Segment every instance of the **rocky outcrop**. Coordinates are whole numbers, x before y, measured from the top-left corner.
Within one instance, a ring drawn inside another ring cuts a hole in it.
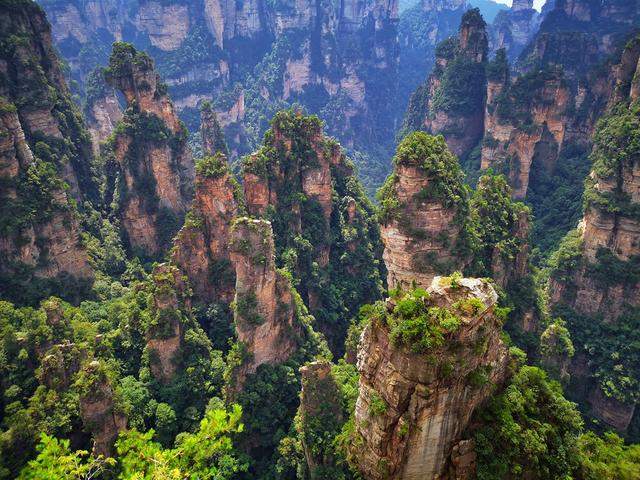
[[[477,8],[466,12],[462,18],[457,38],[450,38],[440,43],[436,50],[436,65],[425,86],[419,88],[410,100],[409,114],[405,121],[405,130],[424,130],[433,134],[442,134],[453,153],[461,157],[466,157],[483,136],[483,111],[485,103],[486,87],[485,66],[488,50],[488,41],[485,22]]]
[[[461,279],[452,284],[450,278],[436,277],[427,292],[410,294],[422,296],[409,301],[422,302],[432,315],[445,310],[459,318],[459,326],[447,331],[442,341],[429,348],[406,343],[394,332],[400,322],[410,321],[399,313],[398,306],[407,298],[401,297],[387,300],[384,315],[373,318],[362,335],[358,351],[358,369],[360,373],[360,387],[355,413],[355,437],[350,444],[350,453],[359,471],[368,479],[401,479],[446,478],[450,463],[462,473],[473,463],[471,458],[463,460],[469,449],[458,444],[474,412],[491,394],[494,388],[506,379],[509,356],[500,336],[501,322],[493,312],[498,296],[487,281],[476,279]],[[433,317],[430,322],[439,322]]]
[[[116,405],[114,391],[103,364],[97,360],[93,360],[84,366],[80,374],[79,382],[81,386],[80,401],[80,414],[86,430],[91,433],[93,440],[93,452],[96,456],[101,455],[108,457],[112,455],[112,448],[120,432],[127,428],[127,420],[125,416]]]
[[[152,375],[161,383],[169,383],[176,374],[183,340],[185,316],[190,316],[191,306],[190,294],[186,280],[180,271],[174,266],[167,264],[160,264],[154,270],[152,276],[152,294],[153,302],[151,311],[153,320],[146,333],[146,348],[149,353],[149,365]]]
[[[584,199],[585,209],[584,217],[577,231],[570,234],[557,254],[557,265],[552,273],[549,289],[551,305],[556,312],[571,319],[568,326],[578,354],[570,369],[578,384],[587,385],[584,395],[590,404],[593,415],[612,427],[623,432],[628,428],[640,395],[636,383],[626,381],[638,374],[633,358],[638,354],[629,335],[629,324],[634,321],[640,301],[640,284],[638,273],[640,223],[637,214],[640,203],[640,155],[630,139],[640,131],[638,116],[640,107],[633,93],[633,85],[638,81],[633,75],[624,82],[623,72],[637,72],[639,54],[636,42],[630,42],[621,64],[613,71],[618,75],[617,102],[599,124],[594,137],[594,146],[591,156],[593,167],[586,184]],[[586,356],[587,368],[578,368],[578,361]],[[597,348],[590,347],[594,340],[591,336],[598,336]],[[621,352],[625,349],[631,350],[618,357],[610,352]],[[635,58],[636,68],[631,66],[630,58]]]
[[[540,25],[541,17],[539,13],[533,7],[533,0],[515,0],[510,10],[505,10],[499,12],[490,28],[490,38],[491,50],[494,51],[504,47],[508,54],[509,59],[515,60],[529,43],[537,32]]]
[[[275,249],[271,224],[267,221],[240,217],[234,221],[231,232],[230,254],[236,273],[234,320],[238,340],[246,353],[244,361],[235,372],[235,390],[239,392],[247,375],[254,373],[259,365],[266,363],[273,364],[283,363],[295,353],[302,342],[305,332],[298,316],[298,307],[292,292],[289,278],[275,268]]]
[[[146,256],[158,256],[168,248],[172,238],[181,224],[192,197],[194,170],[193,160],[186,141],[186,130],[176,115],[163,83],[154,69],[152,60],[146,54],[136,51],[130,44],[116,43],[105,76],[108,82],[122,92],[129,104],[121,124],[109,146],[111,152],[109,160],[111,192],[115,197],[115,202],[127,242],[132,251],[143,251]]]
[[[235,285],[235,273],[229,257],[230,232],[232,220],[239,214],[239,200],[240,187],[228,169],[226,157],[222,154],[217,152],[214,156],[206,157],[196,165],[196,188],[194,201],[185,223],[175,239],[171,259],[187,277],[193,289],[195,299],[207,304],[221,302],[228,304],[233,300]]]
[[[122,118],[122,110],[114,89],[106,84],[103,74],[102,69],[97,69],[89,75],[86,81],[88,93],[85,101],[84,110],[88,129],[91,136],[93,151],[96,156],[100,154],[101,144],[106,141],[113,132],[117,124]]]
[[[80,51],[105,51],[115,41],[126,41],[148,51],[153,58],[190,130],[197,130],[198,122],[193,113],[202,101],[215,101],[217,111],[232,117],[246,107],[247,115],[234,122],[220,116],[232,153],[244,154],[261,140],[266,124],[263,120],[285,106],[299,103],[314,111],[326,109],[331,117],[330,128],[347,146],[373,150],[372,141],[387,147],[392,141],[387,132],[393,128],[393,114],[397,109],[391,95],[397,82],[398,49],[397,44],[397,0],[370,0],[340,4],[315,0],[272,2],[265,0],[234,2],[211,0],[193,3],[176,0],[143,2],[132,6],[124,0],[94,0],[80,4],[69,1],[44,3],[52,23],[57,45],[69,61],[74,79],[84,84],[88,72],[92,71],[98,60]],[[241,99],[235,92],[239,88],[249,101],[232,107],[230,98]]]
[[[568,124],[570,120],[568,112],[572,99],[570,90],[559,70],[539,70],[517,78],[511,85],[502,84],[498,81],[489,83],[492,100],[487,106],[487,115],[485,121],[485,135],[482,145],[481,168],[507,172],[516,198],[524,198],[527,193],[532,165],[536,162],[538,168],[553,172],[567,133]]]
[[[218,152],[227,155],[229,154],[223,131],[218,121],[217,116],[210,103],[206,103],[201,106],[201,121],[200,128],[203,154],[206,156],[211,156]]]
[[[60,295],[65,287],[55,288],[55,284],[69,286],[72,282],[90,283],[93,277],[87,253],[81,242],[76,208],[73,201],[95,200],[96,191],[90,175],[92,158],[84,127],[63,78],[51,42],[49,28],[43,13],[35,3],[26,1],[15,7],[7,5],[0,7],[0,39],[5,46],[0,54],[0,175],[3,184],[0,190],[0,270],[2,289],[7,298],[17,298],[25,284],[48,281]],[[67,291],[64,298],[74,298],[74,293]]]
[[[442,137],[432,137],[422,132],[416,132],[406,137],[400,145],[394,160],[395,169],[383,187],[381,195],[382,209],[381,237],[385,247],[383,257],[388,273],[387,282],[388,288],[409,287],[413,284],[428,287],[437,274],[450,274],[457,270],[462,270],[469,260],[455,252],[464,240],[461,235],[465,222],[466,208],[466,198],[462,191],[462,175],[457,160],[448,149]]]
[[[262,148],[243,161],[243,185],[247,211],[250,215],[263,216],[272,221],[278,260],[285,264],[299,282],[297,288],[312,314],[323,312],[317,317],[319,330],[325,334],[332,347],[339,351],[342,347],[347,324],[337,318],[346,319],[356,314],[360,305],[379,298],[380,286],[378,255],[379,236],[373,217],[373,210],[359,185],[351,163],[337,143],[323,134],[321,121],[316,117],[293,111],[282,111],[275,115]],[[351,291],[348,299],[337,292]]]
[[[423,0],[402,12],[398,29],[398,37],[400,46],[399,65],[399,91],[398,98],[404,107],[411,94],[430,73],[434,65],[434,56],[437,45],[444,40],[456,34],[462,17],[468,7],[467,0]]]
[[[490,65],[486,115],[480,167],[508,173],[516,198],[524,198],[529,192],[531,177],[550,179],[556,171],[558,159],[565,155],[575,155],[571,149],[588,149],[591,134],[613,91],[612,78],[606,70],[596,68],[607,56],[612,55],[631,30],[609,2],[588,2],[584,0],[560,1],[545,15],[539,30],[514,67],[521,74],[513,79],[492,77],[492,70]],[[640,11],[633,1],[623,8],[629,18],[636,18]],[[509,15],[523,15],[526,9],[522,9]]]

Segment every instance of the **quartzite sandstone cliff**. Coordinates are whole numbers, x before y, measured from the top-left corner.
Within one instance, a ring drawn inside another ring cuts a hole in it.
[[[110,66],[104,71],[108,82],[122,92],[127,102],[127,109],[109,144],[108,165],[110,186],[109,191],[116,205],[116,214],[120,219],[126,242],[132,250],[148,256],[157,256],[168,249],[173,236],[181,225],[193,195],[194,163],[186,141],[186,131],[176,115],[164,85],[155,71],[151,58],[127,44],[116,43],[110,59]]]
[[[501,323],[493,312],[498,297],[492,287],[485,281],[477,279],[460,279],[455,287],[445,277],[435,277],[424,300],[429,305],[448,309],[460,315],[461,323],[458,330],[446,335],[444,345],[422,353],[394,344],[385,317],[373,319],[363,332],[358,352],[358,367],[360,374],[360,389],[355,411],[356,437],[350,446],[351,454],[360,472],[368,479],[403,479],[446,478],[452,452],[458,460],[460,448],[453,452],[474,411],[506,377],[509,355],[500,337]],[[480,302],[478,310],[456,310],[471,300]],[[387,303],[387,315],[394,313],[395,301],[391,298]]]

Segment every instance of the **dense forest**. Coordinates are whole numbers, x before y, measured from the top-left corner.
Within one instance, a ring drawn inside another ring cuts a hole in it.
[[[640,2],[623,0],[550,0],[538,11],[531,0],[514,0],[510,7],[483,0],[366,1],[362,2],[171,0],[0,0],[0,479],[431,480],[640,480],[640,55]]]

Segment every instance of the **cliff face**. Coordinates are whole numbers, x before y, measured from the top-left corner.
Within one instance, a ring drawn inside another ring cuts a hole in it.
[[[596,130],[591,158],[593,165],[591,174],[587,181],[584,198],[585,214],[578,231],[566,238],[557,255],[557,260],[550,284],[551,304],[560,314],[570,319],[568,326],[578,351],[570,370],[576,380],[574,388],[582,392],[583,398],[587,398],[594,415],[605,423],[623,432],[628,428],[640,395],[637,384],[626,379],[638,375],[632,359],[638,356],[628,329],[636,319],[640,296],[640,282],[637,276],[640,253],[638,238],[640,227],[636,213],[640,199],[638,152],[633,140],[640,132],[637,98],[633,92],[638,79],[634,76],[626,81],[618,80],[617,96],[619,100],[599,124]],[[626,71],[637,71],[639,53],[636,45],[629,43],[623,64],[631,64],[634,57],[636,68],[617,68],[618,75]],[[593,350],[588,347],[596,338],[603,340]],[[612,362],[614,350],[623,356]]]
[[[149,256],[156,256],[165,251],[183,219],[192,197],[194,166],[190,151],[186,142],[186,131],[174,112],[171,102],[150,58],[127,44],[115,44],[105,76],[110,84],[118,88],[125,96],[128,107],[109,145],[110,192],[114,197],[124,233],[131,249]]]
[[[226,157],[219,153],[212,157],[206,157],[196,165],[196,189],[193,203],[184,225],[176,237],[171,256],[172,261],[186,274],[193,289],[195,298],[205,303],[223,302],[228,304],[233,300],[235,284],[235,273],[229,258],[230,231],[232,220],[239,213],[239,186],[228,169]]]
[[[291,290],[290,280],[275,268],[273,231],[268,221],[240,217],[234,221],[231,233],[230,255],[236,274],[234,321],[238,340],[243,346],[247,354],[245,360],[236,372],[236,390],[241,390],[245,377],[255,372],[258,366],[265,363],[272,364],[283,363],[291,357],[302,343],[305,332],[298,316],[298,308]]]
[[[270,218],[274,231],[277,261],[287,266],[300,283],[297,288],[317,321],[319,330],[326,335],[332,347],[339,351],[342,345],[347,326],[345,319],[355,316],[360,305],[375,300],[380,295],[379,233],[373,218],[373,208],[365,196],[356,178],[351,164],[335,141],[324,136],[320,119],[291,111],[279,112],[272,122],[272,129],[266,134],[264,146],[245,160],[243,167],[244,193],[248,214]]]
[[[444,40],[456,34],[462,17],[467,7],[467,0],[422,0],[406,10],[401,14],[398,30],[398,37],[400,46],[398,98],[403,108],[412,93],[429,74],[434,66],[434,56],[437,45]]]
[[[410,287],[413,283],[425,287],[430,285],[433,278],[439,274],[449,274],[457,270],[462,270],[469,260],[455,251],[465,242],[461,235],[467,211],[466,198],[462,185],[462,174],[456,158],[450,153],[442,137],[432,137],[420,132],[409,135],[403,140],[394,159],[395,169],[383,187],[381,197],[383,211],[381,233],[385,248],[383,256],[388,273],[387,283],[389,288]]]
[[[490,42],[491,50],[494,51],[504,47],[508,54],[508,59],[515,60],[529,43],[537,32],[540,25],[540,15],[533,7],[533,0],[522,0],[518,1],[514,1],[510,10],[502,11],[499,12],[490,28]]]
[[[506,172],[514,189],[514,197],[523,199],[527,193],[532,165],[536,160],[537,168],[552,172],[566,136],[569,121],[568,108],[571,101],[571,92],[560,71],[536,71],[518,78],[511,84],[502,83],[502,78],[490,81],[488,87],[490,92],[486,110],[485,127],[485,135],[482,145],[481,168]]]
[[[101,52],[108,49],[113,41],[127,41],[149,52],[166,82],[176,106],[192,131],[198,128],[197,109],[202,102],[216,100],[215,108],[225,129],[232,153],[247,153],[250,145],[258,143],[268,126],[265,120],[285,105],[300,103],[314,113],[324,111],[334,134],[349,146],[373,152],[372,143],[387,148],[391,142],[387,133],[395,120],[389,112],[396,110],[392,97],[397,81],[398,52],[397,45],[397,0],[370,0],[337,4],[315,0],[273,2],[257,0],[233,3],[214,0],[187,3],[183,0],[145,1],[133,6],[125,0],[94,0],[82,3],[48,0],[43,2],[53,26],[56,43],[70,63],[75,79],[84,82],[87,73],[104,60],[100,54],[90,57],[80,51]]]
[[[107,85],[101,69],[97,69],[89,75],[86,81],[88,91],[84,107],[84,111],[88,129],[91,136],[93,151],[96,156],[100,154],[101,144],[106,141],[113,132],[117,124],[122,118],[122,110],[114,89]]]
[[[370,479],[403,479],[446,478],[451,456],[459,472],[463,470],[465,448],[459,446],[454,450],[470,420],[473,411],[489,397],[494,387],[505,380],[508,353],[500,338],[500,322],[494,312],[497,296],[492,287],[484,281],[476,279],[462,279],[453,284],[446,277],[436,277],[426,293],[419,290],[387,301],[362,334],[358,352],[358,369],[360,373],[360,387],[355,413],[356,435],[350,447],[352,457],[363,476]],[[459,326],[450,329],[440,322],[445,337],[429,346],[415,343],[401,333],[402,323],[412,321],[401,313],[401,306],[410,304],[416,308],[428,310],[430,316],[442,318],[445,310],[460,319]]]
[[[71,201],[96,200],[96,190],[91,178],[91,151],[84,127],[63,78],[51,42],[49,28],[43,13],[35,3],[24,2],[16,6],[0,6],[0,38],[4,46],[0,58],[0,176],[3,186],[0,192],[0,252],[2,257],[0,273],[8,276],[3,282],[8,298],[15,298],[12,286],[37,279],[62,283],[77,280],[89,283],[93,276],[86,251],[81,243],[76,208]]]
[[[481,139],[483,132],[483,114],[486,91],[485,65],[488,49],[488,41],[485,22],[477,9],[467,11],[461,21],[457,39],[451,38],[440,43],[436,50],[436,66],[425,86],[419,87],[410,100],[409,109],[405,123],[405,130],[424,130],[433,134],[443,134],[452,153],[465,158]]]

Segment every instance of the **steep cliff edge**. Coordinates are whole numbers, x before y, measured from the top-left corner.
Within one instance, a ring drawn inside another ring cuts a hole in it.
[[[637,363],[640,354],[634,342],[636,337],[640,294],[639,260],[640,256],[638,209],[640,198],[639,182],[640,154],[637,141],[640,135],[639,106],[633,87],[639,79],[631,78],[618,92],[618,98],[622,98],[598,124],[594,138],[594,147],[591,154],[592,170],[586,184],[584,197],[585,215],[578,229],[567,236],[552,260],[553,269],[550,284],[550,302],[555,311],[566,320],[576,351],[570,370],[573,381],[571,391],[579,398],[587,398],[593,415],[606,424],[622,432],[626,431],[631,423],[640,394]]]
[[[106,82],[101,68],[98,68],[89,74],[86,80],[86,96],[84,104],[84,112],[89,132],[91,136],[93,151],[96,156],[100,155],[101,144],[107,140],[114,131],[118,123],[122,118],[123,112],[113,87],[109,86]]]
[[[2,181],[0,192],[0,269],[2,290],[6,297],[20,301],[29,301],[31,294],[41,297],[52,290],[71,299],[85,290],[93,275],[86,251],[81,242],[76,202],[97,200],[97,190],[92,178],[92,154],[86,131],[63,78],[51,41],[49,28],[43,13],[35,3],[25,1],[0,6],[0,40],[3,46],[0,56],[0,177]]]
[[[299,317],[299,309],[291,289],[290,279],[275,268],[275,251],[272,228],[268,221],[240,217],[234,221],[231,233],[231,260],[236,270],[236,282],[234,306],[234,321],[238,340],[241,344],[245,353],[244,360],[235,373],[235,390],[241,390],[245,377],[256,372],[257,367],[265,363],[274,364],[283,363],[295,354],[304,341],[306,330]]]
[[[398,30],[398,38],[400,46],[399,59],[399,71],[398,94],[399,106],[404,108],[412,93],[427,77],[434,66],[434,57],[436,46],[444,40],[456,34],[460,24],[461,19],[467,8],[467,0],[423,0],[401,12]]]
[[[394,160],[394,172],[388,178],[378,195],[381,205],[380,215],[382,240],[384,244],[383,258],[387,268],[389,288],[419,286],[428,287],[435,275],[448,275],[457,271],[476,276],[492,276],[501,287],[508,289],[511,283],[519,281],[528,275],[528,254],[529,210],[526,206],[511,199],[512,192],[504,176],[485,175],[480,178],[476,190],[472,191],[463,182],[464,177],[457,159],[448,149],[442,136],[434,137],[422,132],[413,132],[399,144]]]
[[[434,137],[422,132],[416,132],[407,136],[399,146],[394,161],[395,171],[386,181],[379,194],[381,205],[381,235],[385,246],[383,257],[388,273],[387,283],[389,288],[409,287],[414,283],[423,287],[429,286],[437,274],[450,274],[454,271],[463,269],[469,263],[468,240],[465,229],[468,212],[468,197],[462,181],[463,175],[456,158],[448,149],[442,136]]]
[[[373,216],[373,209],[356,177],[353,166],[337,143],[323,134],[321,121],[316,116],[308,116],[292,111],[282,111],[275,116],[262,148],[245,159],[243,166],[244,191],[247,211],[251,215],[264,217],[272,222],[276,248],[276,261],[279,266],[286,266],[300,283],[297,287],[311,313],[316,317],[318,329],[326,336],[334,351],[341,350],[349,319],[356,315],[359,306],[379,298],[381,292],[379,231]]]
[[[497,295],[488,282],[477,279],[456,279],[436,276],[429,288],[402,293],[376,305],[368,325],[363,333],[358,351],[358,367],[360,374],[360,389],[355,411],[355,437],[350,445],[351,458],[361,473],[368,479],[401,479],[445,478],[454,446],[460,440],[474,412],[506,378],[509,355],[500,337],[502,319],[495,311]],[[459,445],[455,457],[460,459]]]
[[[186,274],[193,289],[196,300],[206,303],[215,303],[220,302],[228,304],[233,300],[235,284],[235,273],[229,257],[230,232],[232,220],[238,215],[242,199],[240,195],[240,187],[229,170],[226,157],[220,153],[201,159],[196,165],[195,196],[191,209],[187,215],[185,223],[175,239],[170,259]]]
[[[489,29],[491,51],[495,51],[501,48],[505,49],[509,59],[514,60],[518,57],[537,32],[540,25],[541,17],[539,13],[533,8],[533,0],[517,0],[512,3],[511,9],[499,12]]]
[[[56,44],[70,64],[74,79],[83,85],[89,72],[106,61],[105,53],[114,41],[126,41],[149,53],[166,83],[177,110],[191,131],[199,128],[198,108],[206,101],[214,102],[233,154],[245,154],[260,141],[271,117],[277,110],[298,104],[328,119],[331,132],[347,146],[363,152],[369,157],[361,163],[369,176],[378,182],[385,173],[383,152],[391,148],[392,136],[388,135],[400,113],[394,98],[398,79],[397,0],[372,0],[335,3],[313,0],[272,2],[265,0],[250,0],[236,3],[217,0],[189,2],[183,0],[151,1],[133,4],[123,0],[95,0],[85,2],[42,0],[52,23]]]
[[[109,66],[105,71],[106,80],[123,93],[128,105],[123,117],[108,145],[107,159],[109,174],[109,192],[116,207],[116,213],[120,219],[125,239],[133,252],[152,257],[157,256],[167,249],[173,236],[181,225],[193,194],[194,164],[186,140],[186,130],[175,114],[165,86],[154,69],[153,62],[147,55],[124,43],[116,43],[110,58]]]
[[[473,9],[466,12],[462,18],[457,38],[452,37],[440,43],[436,49],[436,65],[426,84],[418,88],[412,96],[403,128],[405,132],[416,130],[424,130],[433,134],[443,134],[452,152],[461,157],[466,157],[477,144],[483,135],[483,111],[485,102],[486,88],[485,66],[488,50],[488,40],[485,23],[478,9]]]

